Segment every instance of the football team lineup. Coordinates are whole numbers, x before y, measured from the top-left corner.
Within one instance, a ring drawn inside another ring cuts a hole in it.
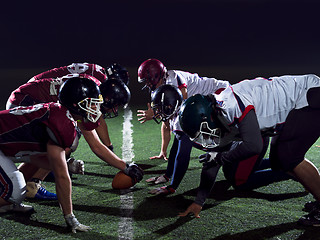
[[[96,191],[92,197],[108,192],[107,196],[118,200],[118,207],[105,198],[102,202],[112,205],[111,215],[120,216],[117,225],[117,234],[119,239],[133,239],[141,230],[135,227],[146,219],[157,222],[165,212],[169,214],[164,217],[174,219],[173,229],[216,209],[209,208],[217,183],[223,178],[227,186],[241,196],[253,191],[292,181],[303,186],[314,199],[303,199],[305,192],[297,194],[305,212],[296,222],[302,227],[320,227],[320,190],[320,174],[313,160],[304,157],[318,139],[320,130],[317,123],[320,117],[320,79],[316,74],[294,75],[248,79],[235,84],[185,71],[168,69],[160,60],[152,58],[142,62],[138,69],[138,81],[150,94],[150,102],[145,109],[131,109],[130,103],[129,74],[126,68],[115,62],[105,68],[93,63],[74,63],[40,73],[13,91],[8,100],[6,110],[0,112],[1,150],[0,172],[1,182],[0,212],[6,216],[17,213],[34,216],[35,208],[39,208],[41,201],[58,203],[69,233],[94,232],[99,227],[84,216],[77,190],[87,184],[81,183],[81,177],[99,177],[98,170],[84,171],[86,162],[77,152],[87,151],[93,154],[109,168],[118,171],[112,175],[111,187],[114,191],[106,190]],[[117,134],[122,123],[121,140],[109,136],[109,125],[114,118],[118,119]],[[51,175],[54,180],[55,190],[47,190],[42,183]],[[133,128],[140,128],[142,137],[137,147],[133,137],[136,133]],[[154,138],[147,135],[159,131],[159,139],[149,148]],[[191,180],[194,188],[184,185],[190,173],[194,174]],[[172,227],[168,225],[153,232],[160,235]],[[79,148],[80,141],[87,142],[87,149]],[[94,202],[87,210],[97,211],[94,205],[100,202]],[[24,200],[34,201],[35,205],[25,204]],[[191,155],[193,150],[200,152],[198,156]],[[133,149],[146,147],[141,153]],[[195,164],[191,162],[191,158],[198,158]],[[168,206],[171,211],[163,210]],[[71,176],[79,176],[79,180]]]

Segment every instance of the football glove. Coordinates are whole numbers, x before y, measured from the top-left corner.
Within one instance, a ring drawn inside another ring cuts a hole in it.
[[[215,159],[215,158],[217,154],[217,152],[209,152],[204,154],[203,154],[199,156],[199,162],[202,163],[208,163],[216,160]]]
[[[76,231],[88,232],[86,231],[91,230],[91,227],[84,225],[80,223],[79,222],[76,218],[74,214],[73,215],[72,213],[65,216],[64,216],[66,223],[71,229],[73,233],[76,233]]]
[[[137,165],[133,163],[128,164],[127,162],[125,170],[124,171],[125,174],[131,177],[134,183],[134,184],[141,181],[143,177],[144,173],[142,169]]]
[[[174,193],[175,193],[175,189],[171,188],[173,187],[167,186],[163,186],[163,187],[152,189],[154,190],[149,191],[150,194],[157,195],[168,195]]]
[[[75,174],[79,174],[84,175],[84,162],[81,160],[76,160],[73,158],[69,158],[67,161],[68,169],[70,173]]]

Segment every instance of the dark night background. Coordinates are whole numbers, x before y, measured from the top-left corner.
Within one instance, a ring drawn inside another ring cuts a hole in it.
[[[34,75],[49,69],[70,64],[74,62],[83,62],[96,63],[102,66],[117,62],[129,69],[131,80],[129,86],[132,92],[132,104],[145,104],[147,92],[140,93],[141,86],[137,82],[137,69],[141,62],[151,57],[160,59],[170,69],[178,69],[197,73],[201,76],[209,76],[227,80],[233,83],[243,79],[261,76],[267,77],[277,75],[314,73],[320,75],[319,62],[320,48],[319,43],[320,3],[316,0],[198,0],[167,0],[131,1],[120,0],[116,1],[49,1],[24,1],[3,5],[1,9],[0,22],[1,31],[0,60],[0,102],[3,107],[11,91],[25,82]]]

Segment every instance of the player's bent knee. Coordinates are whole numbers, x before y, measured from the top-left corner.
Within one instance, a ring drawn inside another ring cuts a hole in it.
[[[9,197],[9,201],[15,203],[19,204],[24,200],[26,193],[26,182],[25,182],[23,174],[19,171],[17,170],[13,172],[8,174],[8,178],[9,176],[12,182],[12,193],[10,199]]]

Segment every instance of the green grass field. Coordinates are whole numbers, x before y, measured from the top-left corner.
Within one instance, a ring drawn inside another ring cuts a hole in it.
[[[149,160],[149,157],[159,154],[161,139],[159,125],[152,121],[142,124],[137,121],[136,110],[132,108],[133,116],[133,141],[134,161],[145,170],[145,178],[130,191],[121,191],[113,190],[111,186],[112,178],[119,171],[109,166],[94,155],[83,138],[74,156],[85,161],[85,175],[73,175],[73,195],[74,213],[80,222],[92,227],[91,232],[80,232],[73,234],[67,231],[65,223],[57,202],[53,201],[25,201],[35,207],[36,212],[29,216],[14,214],[4,214],[0,216],[0,239],[137,239],[141,240],[160,239],[225,239],[229,240],[242,239],[246,240],[275,239],[320,239],[319,229],[301,227],[295,222],[305,213],[301,210],[305,202],[312,200],[312,196],[306,192],[300,184],[291,180],[277,183],[248,192],[238,192],[230,188],[226,189],[223,175],[220,171],[213,193],[207,201],[198,219],[192,217],[178,218],[177,214],[186,209],[195,197],[202,165],[196,160],[201,151],[193,149],[188,172],[176,193],[165,197],[154,197],[147,192],[154,187],[144,182],[147,178],[164,173],[167,161],[161,160]],[[121,114],[118,118],[107,120],[110,134],[117,155],[122,156],[122,126],[123,118]],[[313,161],[316,165],[320,166],[318,154],[319,150],[315,144],[308,153],[307,158]],[[54,182],[45,182],[47,189],[54,192]],[[133,208],[124,205],[121,200],[127,196]],[[128,231],[128,235],[121,234],[121,229]],[[123,226],[123,222],[129,224]]]

